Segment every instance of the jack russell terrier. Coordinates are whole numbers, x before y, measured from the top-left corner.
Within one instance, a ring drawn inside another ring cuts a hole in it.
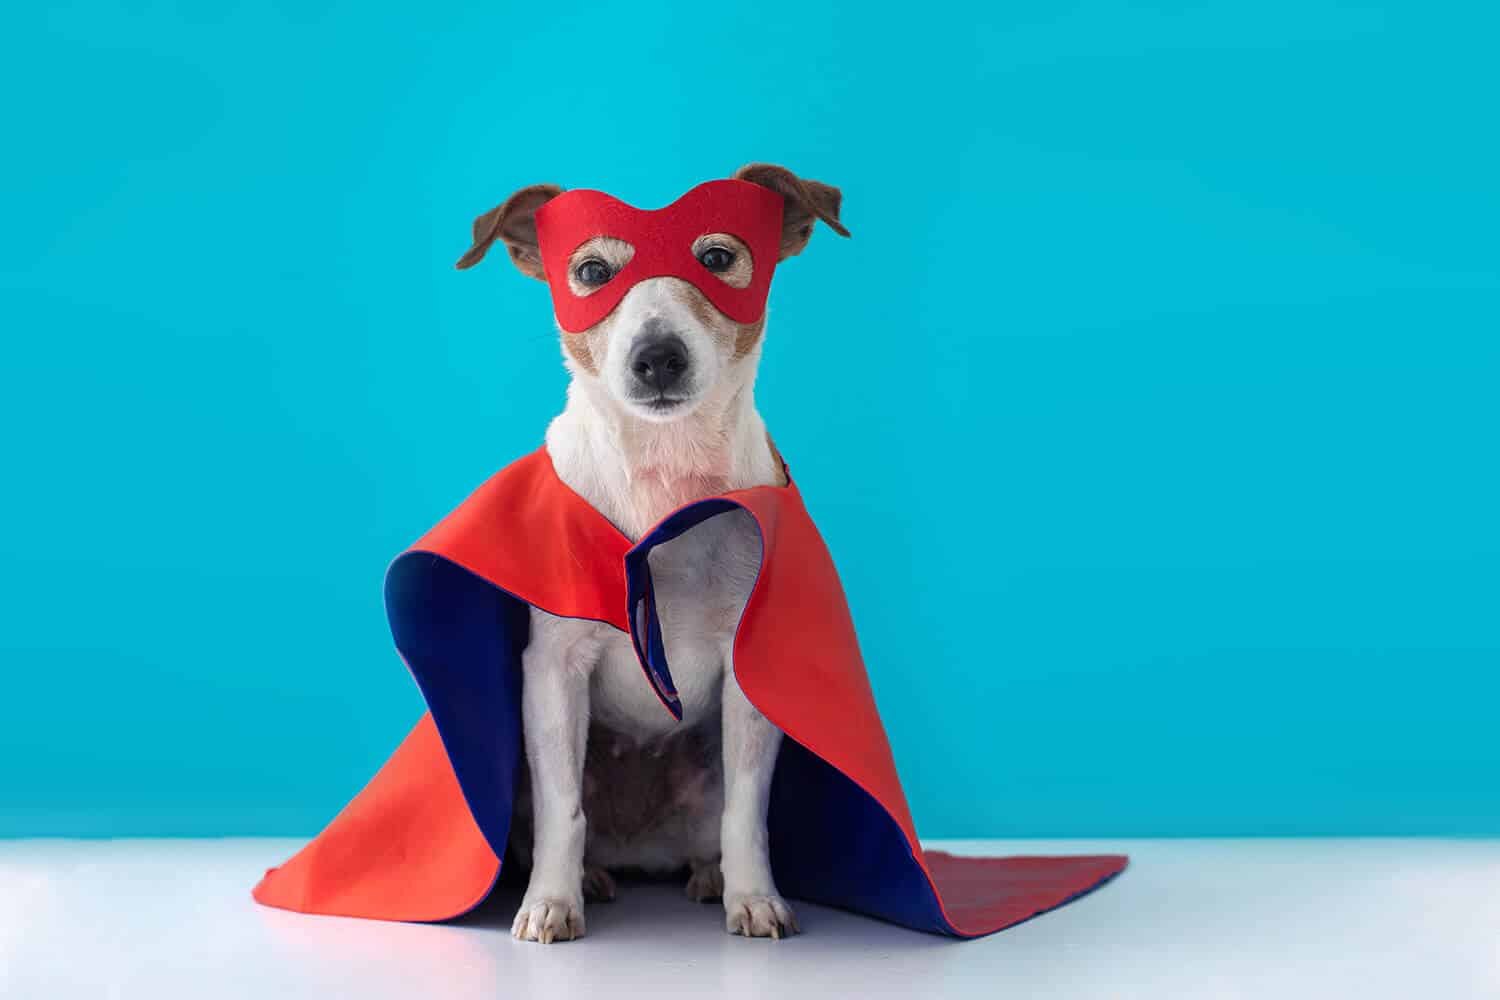
[[[771,872],[766,824],[768,796],[782,735],[745,697],[731,668],[733,638],[760,562],[760,542],[750,516],[740,509],[652,550],[649,560],[684,721],[677,723],[645,682],[630,637],[605,624],[530,611],[530,639],[522,658],[522,712],[526,765],[519,787],[510,848],[532,874],[511,931],[517,939],[545,943],[580,938],[585,932],[584,899],[611,900],[616,892],[611,869],[660,874],[688,870],[686,894],[695,901],[723,900],[726,930],[746,936],[779,938],[799,930],[793,910],[779,893]],[[786,484],[784,468],[755,405],[753,388],[764,337],[765,313],[746,323],[730,317],[698,285],[722,281],[725,296],[767,280],[774,262],[756,259],[742,234],[714,230],[709,216],[703,231],[690,236],[698,281],[663,274],[609,289],[638,249],[618,236],[596,234],[552,261],[566,266],[566,290],[584,303],[595,294],[608,311],[584,326],[558,318],[565,365],[571,377],[565,408],[547,428],[546,447],[559,478],[634,541],[675,508],[704,497],[757,486]],[[801,253],[819,219],[841,235],[840,190],[772,165],[752,163],[733,175],[783,198],[778,260]],[[473,267],[498,239],[523,274],[548,281],[536,214],[563,189],[534,184],[475,220],[473,244],[457,266]]]

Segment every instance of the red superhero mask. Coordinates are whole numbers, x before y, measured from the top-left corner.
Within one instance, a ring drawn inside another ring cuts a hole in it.
[[[553,299],[556,317],[563,330],[576,333],[590,328],[605,318],[636,283],[653,277],[672,276],[695,285],[720,312],[739,323],[752,323],[763,316],[771,279],[780,251],[783,196],[757,184],[732,178],[701,183],[663,209],[641,210],[601,192],[581,189],[566,192],[545,203],[535,214],[540,254]],[[609,236],[630,244],[635,252],[627,264],[606,283],[585,296],[576,295],[568,285],[569,258],[578,247],[596,236]],[[695,239],[714,232],[736,236],[750,250],[753,276],[747,287],[733,288],[701,264],[692,251]]]

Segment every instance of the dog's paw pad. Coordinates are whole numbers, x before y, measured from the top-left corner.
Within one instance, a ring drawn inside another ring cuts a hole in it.
[[[612,902],[616,897],[616,882],[608,871],[599,867],[589,866],[585,870],[582,882],[582,893],[585,900],[591,902]]]
[[[800,932],[793,909],[780,896],[733,894],[725,896],[726,928],[729,933],[743,936],[779,939]]]
[[[690,877],[685,887],[685,893],[688,898],[696,902],[708,902],[721,899],[724,891],[724,884],[722,872],[718,861],[701,864],[694,864]]]
[[[512,925],[512,936],[519,940],[539,942],[545,944],[581,938],[586,933],[582,903],[558,898],[538,898],[524,900]]]

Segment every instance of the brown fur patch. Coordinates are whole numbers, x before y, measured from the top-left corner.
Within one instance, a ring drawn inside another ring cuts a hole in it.
[[[480,262],[496,240],[503,241],[515,266],[530,277],[546,281],[538,247],[534,215],[543,204],[562,193],[563,189],[557,185],[538,184],[520,189],[499,206],[479,216],[473,223],[473,243],[455,265],[460,269],[469,268]]]
[[[676,297],[680,298],[689,309],[701,326],[710,331],[717,330],[727,320],[698,288],[685,282],[675,282],[674,292],[680,292]]]
[[[739,361],[752,350],[762,337],[765,323],[765,316],[749,324],[738,324],[719,311],[698,288],[680,281],[679,297],[689,309],[699,324],[714,335],[721,345],[732,342],[733,350],[732,360]]]
[[[784,199],[783,229],[780,250],[781,259],[800,254],[810,240],[815,222],[820,219],[838,234],[847,237],[849,233],[839,220],[841,193],[838,188],[813,180],[801,178],[781,166],[754,162],[743,167],[734,174],[735,178],[755,183],[781,194]]]
[[[760,340],[763,334],[765,322],[765,316],[752,323],[739,325],[734,348],[734,360],[739,360],[748,354]]]
[[[563,333],[562,338],[564,349],[578,364],[584,371],[591,375],[598,375],[597,366],[588,342],[589,330],[578,333]]]

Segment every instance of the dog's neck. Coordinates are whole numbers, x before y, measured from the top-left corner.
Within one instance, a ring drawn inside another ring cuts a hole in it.
[[[745,358],[739,378],[728,378],[689,415],[665,424],[644,420],[625,411],[598,381],[576,373],[569,386],[567,406],[549,426],[545,441],[558,477],[633,540],[674,509],[700,498],[759,485],[781,485],[785,479],[752,396],[756,358]]]

